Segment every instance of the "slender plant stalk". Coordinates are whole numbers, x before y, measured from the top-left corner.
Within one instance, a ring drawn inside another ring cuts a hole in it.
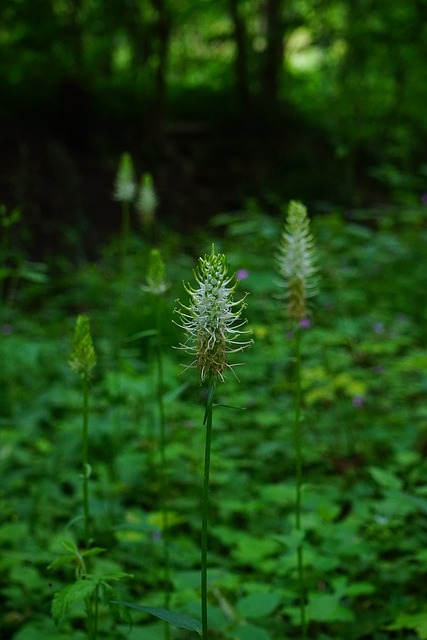
[[[301,330],[298,326],[295,330],[295,412],[294,435],[296,463],[296,488],[295,511],[295,522],[297,531],[301,533],[301,517],[302,493],[303,471],[302,434],[301,419],[302,399],[301,382]],[[303,553],[303,542],[301,538],[298,545],[297,556],[297,561],[299,592],[300,620],[302,635],[302,640],[306,640],[307,634],[306,607],[305,602],[306,591],[304,574]]]
[[[130,205],[128,200],[123,200],[122,203],[122,263],[122,267],[124,267],[124,264],[127,257],[129,240],[130,226]]]
[[[89,320],[88,316],[78,316],[75,331],[73,345],[69,360],[70,367],[82,378],[82,415],[83,419],[82,436],[83,496],[84,542],[86,551],[90,549],[91,539],[91,526],[89,504],[89,480],[90,476],[89,453],[89,387],[90,373],[96,364],[96,356],[90,332]],[[87,631],[89,640],[97,640],[98,590],[97,588],[94,597],[85,598]],[[88,557],[82,566],[84,577],[88,572]]]
[[[88,378],[85,374],[82,379],[83,387],[83,419],[82,442],[83,480],[83,501],[84,523],[84,541],[86,550],[89,549],[91,542],[91,525],[89,503],[89,480],[90,474],[89,455],[88,451],[89,445],[89,437],[88,433],[89,419],[89,382]],[[87,631],[89,640],[97,640],[98,609],[99,599],[98,586],[94,594],[86,600]],[[88,564],[90,559],[86,557],[85,562],[85,573],[89,572],[89,568]]]
[[[303,533],[301,523],[301,513],[303,466],[301,415],[302,409],[301,366],[301,327],[307,323],[307,299],[314,296],[317,292],[317,268],[314,241],[310,228],[306,207],[301,202],[291,201],[288,207],[288,211],[277,258],[279,271],[283,279],[282,283],[286,292],[286,301],[287,315],[294,325],[295,351],[295,408],[294,435],[296,467],[295,525],[299,538],[297,554],[298,586],[302,640],[306,640],[307,636],[306,601],[306,588],[304,574],[303,549]]]
[[[89,498],[89,479],[90,471],[88,451],[88,442],[89,438],[88,434],[89,416],[89,383],[87,377],[83,376],[82,385],[83,383],[83,418],[82,441],[82,452],[83,474],[83,500],[84,522],[84,538],[85,548],[89,550],[90,542],[90,521]]]
[[[207,594],[207,551],[208,529],[209,495],[209,485],[210,463],[212,432],[213,400],[215,388],[215,380],[211,380],[209,384],[208,397],[206,402],[206,406],[204,420],[204,425],[206,429],[205,442],[204,476],[203,481],[202,506],[202,522],[201,545],[201,603],[202,625],[202,640],[207,640],[208,636]]]
[[[156,348],[157,374],[157,387],[156,391],[159,420],[160,435],[161,489],[162,534],[163,548],[164,574],[164,608],[168,610],[170,602],[170,573],[169,532],[167,494],[168,494],[166,447],[166,423],[163,392],[164,386],[163,361],[162,352],[162,329],[161,325],[162,311],[162,300],[160,296],[156,296],[156,308],[157,339]],[[165,622],[164,629],[165,640],[170,640],[170,626]]]
[[[216,254],[212,244],[212,253],[199,259],[199,264],[194,273],[197,284],[196,289],[190,285],[183,285],[190,297],[189,305],[185,305],[178,301],[180,306],[176,310],[180,317],[181,324],[176,323],[187,332],[187,341],[179,347],[196,358],[191,365],[199,370],[199,382],[207,384],[208,392],[203,423],[206,429],[204,472],[202,498],[201,567],[201,596],[202,640],[208,640],[207,586],[207,549],[209,498],[209,477],[212,428],[213,399],[217,380],[224,380],[223,372],[232,366],[227,363],[227,354],[238,352],[250,345],[252,341],[240,341],[238,337],[247,332],[240,329],[246,322],[241,320],[241,312],[245,305],[244,298],[238,301],[233,301],[233,293],[237,286],[237,282],[229,286],[233,279],[228,276],[228,270],[225,254]]]

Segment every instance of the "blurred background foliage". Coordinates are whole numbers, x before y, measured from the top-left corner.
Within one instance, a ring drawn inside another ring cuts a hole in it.
[[[346,207],[414,203],[422,198],[427,170],[424,149],[427,130],[425,69],[427,54],[427,5],[424,0],[390,0],[386,3],[368,0],[204,0],[196,3],[184,0],[11,0],[0,5],[0,200],[10,208],[21,206],[33,252],[44,257],[52,243],[78,255],[93,249],[119,226],[110,188],[120,152],[130,151],[140,172],[151,171],[160,194],[160,216],[175,228],[186,229],[218,212],[239,209],[251,195],[261,198],[266,209],[274,213],[282,202],[293,196],[305,200],[314,212],[327,209],[332,202]]]

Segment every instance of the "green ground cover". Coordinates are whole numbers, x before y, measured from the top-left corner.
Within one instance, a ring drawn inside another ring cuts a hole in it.
[[[205,393],[185,354],[172,348],[184,340],[181,329],[172,323],[177,297],[186,302],[182,281],[189,282],[198,257],[210,251],[212,241],[241,279],[237,296],[249,291],[245,313],[255,343],[236,359],[245,363],[218,385],[213,430],[210,488],[208,600],[211,637],[220,640],[277,640],[300,638],[296,552],[303,538],[309,639],[427,639],[427,465],[424,457],[427,447],[427,290],[426,213],[418,207],[370,213],[369,225],[360,211],[347,220],[338,211],[316,217],[311,224],[317,247],[320,283],[318,296],[313,300],[311,322],[302,332],[303,451],[302,532],[294,528],[295,454],[293,442],[294,366],[292,330],[286,319],[275,261],[282,225],[251,205],[242,213],[218,216],[196,237],[184,238],[160,229],[157,234],[170,286],[163,295],[159,326],[154,295],[140,288],[146,281],[150,243],[134,235],[128,238],[125,258],[113,243],[98,261],[76,267],[58,259],[43,276],[5,282],[0,343],[1,381],[0,490],[0,637],[20,640],[86,638],[87,600],[95,587],[100,599],[96,637],[117,640],[196,638],[194,631],[171,627],[142,611],[111,604],[115,600],[163,608],[166,594],[169,609],[200,619],[200,509],[203,463]],[[68,364],[78,314],[89,315],[97,362],[90,385],[89,431],[91,554],[84,556],[81,384]],[[158,393],[157,334],[162,331],[162,396],[165,418],[165,447],[162,453]],[[165,539],[171,571],[165,581]],[[83,563],[90,564],[90,579],[84,580]]]

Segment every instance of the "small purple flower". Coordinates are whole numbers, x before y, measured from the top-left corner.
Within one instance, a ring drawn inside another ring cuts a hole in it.
[[[248,278],[249,276],[249,272],[247,269],[243,268],[241,269],[239,269],[236,273],[236,278],[239,280],[243,280]]]
[[[152,537],[153,541],[160,541],[162,536],[160,531],[157,530],[152,533]]]
[[[358,394],[352,397],[352,403],[355,408],[361,408],[364,404],[365,400],[363,395]]]
[[[3,335],[11,335],[13,331],[12,326],[9,324],[3,324],[1,328],[1,331]]]
[[[427,205],[427,193],[424,193],[421,197],[421,202],[423,205]]]
[[[373,325],[373,329],[375,333],[379,334],[383,334],[385,330],[384,324],[380,322],[378,322]]]
[[[311,322],[309,318],[303,318],[299,323],[299,325],[301,328],[306,329],[310,328],[311,324]]]

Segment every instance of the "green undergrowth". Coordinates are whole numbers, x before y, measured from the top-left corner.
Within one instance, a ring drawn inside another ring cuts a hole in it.
[[[149,252],[149,244],[132,237],[125,267],[112,246],[98,262],[71,269],[52,265],[46,282],[21,282],[3,308],[1,341],[0,510],[0,636],[6,640],[86,639],[83,600],[96,585],[100,595],[98,637],[110,640],[163,640],[164,623],[138,609],[127,613],[112,601],[126,601],[161,608],[164,590],[162,492],[166,476],[171,609],[199,619],[200,599],[200,492],[204,435],[200,420],[206,396],[193,371],[184,374],[185,356],[172,348],[182,341],[181,330],[171,322],[176,298],[185,299],[181,281],[189,282],[197,257],[207,252],[213,239],[242,280],[236,293],[249,292],[246,314],[255,344],[241,356],[244,363],[217,388],[211,465],[209,555],[209,618],[212,637],[221,640],[282,640],[300,637],[295,555],[303,536],[309,637],[324,640],[427,638],[427,619],[425,567],[427,556],[427,361],[426,216],[422,210],[381,212],[367,225],[360,211],[347,220],[338,212],[314,218],[312,228],[319,256],[320,292],[313,306],[310,326],[304,329],[302,371],[304,474],[301,532],[294,525],[294,490],[292,336],[285,320],[274,259],[281,225],[250,204],[245,212],[217,216],[205,234],[194,240],[165,237],[161,247],[169,284],[162,313],[164,402],[166,418],[166,468],[161,467],[156,396],[155,312],[153,298],[142,290]],[[76,314],[88,314],[98,361],[91,383],[89,442],[90,476],[90,510],[93,522],[92,581],[58,601],[57,595],[75,581],[78,562],[72,551],[82,545],[80,384],[68,365]],[[194,637],[194,630],[173,629],[171,638],[178,640]]]

